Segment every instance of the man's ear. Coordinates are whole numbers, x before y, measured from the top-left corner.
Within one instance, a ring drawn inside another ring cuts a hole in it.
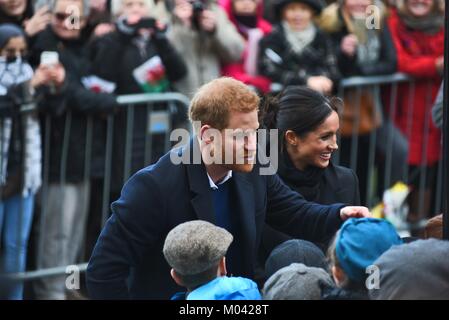
[[[211,126],[209,125],[203,125],[200,129],[199,131],[199,135],[200,141],[206,144],[210,144],[213,140],[213,135],[209,135],[207,134],[207,130],[211,129]]]
[[[227,275],[226,262],[226,258],[224,257],[222,257],[219,263],[217,272],[217,276],[222,277],[220,276],[225,276]]]
[[[346,276],[343,270],[340,268],[336,266],[333,266],[331,270],[334,281],[336,284],[336,285],[340,287],[343,282],[345,281],[346,277]]]
[[[182,281],[179,277],[174,269],[173,268],[170,270],[170,274],[173,279],[175,282],[177,284],[182,287],[184,287],[184,285]]]

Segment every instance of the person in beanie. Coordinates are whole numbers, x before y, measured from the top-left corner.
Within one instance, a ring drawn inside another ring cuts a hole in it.
[[[185,299],[190,300],[257,300],[261,299],[256,283],[249,279],[240,277],[227,277],[225,256],[234,237],[229,232],[206,221],[196,220],[180,224],[169,232],[165,240],[163,251],[165,259],[172,268],[170,273],[175,282],[179,285],[187,288],[187,293],[177,293],[172,299],[177,300]]]
[[[51,94],[49,89],[50,83],[57,87],[64,83],[65,69],[60,65],[50,68],[41,65],[34,71],[25,59],[27,45],[25,32],[15,24],[6,23],[0,25],[0,174],[0,273],[11,273],[24,272],[26,267],[27,245],[32,223],[34,206],[34,197],[41,185],[42,162],[41,131],[37,115],[37,107],[48,107],[61,99],[59,95],[55,93]],[[2,290],[4,295],[0,294],[0,299],[22,299],[23,293],[23,283],[12,283]],[[30,110],[26,112],[20,109],[25,106]]]
[[[373,289],[369,291],[370,298],[374,300],[449,300],[449,266],[447,262],[447,258],[449,254],[449,242],[435,239],[429,239],[427,240],[420,240],[407,244],[392,248],[380,256],[373,264],[378,267],[380,274],[380,281],[378,289]]]
[[[300,263],[292,263],[292,264],[279,270],[270,277],[266,282],[263,289],[263,296],[264,300],[321,300],[323,288],[333,287],[334,285],[331,278],[327,272],[321,268],[309,267]]]
[[[333,242],[329,248],[328,256],[329,256],[331,272],[338,289],[328,289],[323,295],[324,300],[368,299],[368,294],[365,284],[367,267],[371,266],[375,260],[392,246],[402,244],[402,240],[391,223],[383,219],[365,218],[360,219],[350,219],[346,221],[338,232]]]
[[[220,0],[220,4],[226,12],[230,20],[236,27],[245,40],[245,49],[241,61],[238,62],[225,64],[222,69],[223,75],[232,77],[256,88],[259,92],[266,93],[270,90],[271,82],[268,78],[258,74],[257,69],[257,63],[259,44],[260,39],[265,35],[269,34],[272,30],[271,24],[262,17],[263,11],[263,0]]]
[[[285,86],[290,85],[305,85],[319,92],[329,94],[336,87],[336,83],[340,77],[335,57],[330,40],[313,22],[313,18],[321,13],[324,4],[318,0],[279,0],[273,4],[278,22],[272,33],[261,40],[258,60],[259,72],[272,80]]]
[[[309,267],[321,268],[326,270],[327,268],[326,258],[322,250],[314,244],[308,241],[297,239],[291,239],[279,245],[272,251],[265,264],[265,273],[267,278],[271,277],[275,273],[279,270],[293,263],[301,263]]]

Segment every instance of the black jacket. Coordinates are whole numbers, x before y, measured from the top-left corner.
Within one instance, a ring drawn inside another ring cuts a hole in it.
[[[138,48],[135,35],[126,33],[120,29],[123,24],[118,23],[116,31],[94,41],[92,54],[93,66],[92,71],[97,76],[116,84],[115,94],[119,95],[143,93],[142,89],[133,77],[133,70],[156,55],[160,57],[165,68],[166,76],[171,83],[184,77],[187,71],[186,66],[182,58],[169,42],[162,31],[157,33],[146,43],[145,48]],[[125,153],[126,135],[124,134],[127,122],[127,110],[124,106],[114,117],[114,127],[112,177],[112,191],[119,192],[123,184],[123,171],[125,160]],[[131,158],[131,175],[149,163],[145,163],[145,137],[148,119],[147,110],[143,104],[134,108],[133,131]],[[164,142],[159,139],[152,142],[152,153],[153,159],[157,154],[156,161],[164,152]],[[183,112],[183,118],[186,119],[185,110],[181,109],[177,112]],[[153,110],[159,107],[153,106]]]
[[[136,81],[133,76],[133,70],[151,58],[157,55],[161,58],[163,64],[166,70],[166,75],[170,82],[177,81],[185,76],[187,69],[183,59],[167,39],[164,32],[156,32],[146,44],[145,48],[139,48],[136,42],[136,35],[126,30],[123,22],[117,24],[117,30],[93,41],[91,53],[92,65],[92,72],[102,78],[115,83],[116,87],[115,93],[118,95],[138,93],[143,92]]]
[[[367,290],[362,288],[360,289],[353,290],[338,288],[324,288],[322,291],[322,300],[369,300],[369,298]]]
[[[167,233],[178,224],[188,221],[198,219],[216,223],[213,206],[213,198],[204,164],[174,164],[168,153],[155,164],[139,171],[124,186],[120,199],[112,204],[112,215],[107,222],[97,242],[87,269],[87,282],[90,298],[99,299],[122,299],[126,298],[167,299],[182,288],[176,286],[169,273],[170,268],[163,256],[162,249]],[[311,241],[319,241],[338,230],[342,223],[339,212],[343,205],[322,206],[305,201],[301,196],[283,184],[277,175],[260,175],[258,165],[249,173],[234,172],[230,180],[233,211],[241,229],[239,234],[234,234],[234,239],[238,239],[237,245],[241,250],[241,274],[233,275],[254,278],[256,255],[259,245],[264,224],[267,223],[293,236]],[[198,142],[192,140],[188,146],[174,151],[174,155],[186,155],[199,154]]]
[[[95,153],[103,150],[104,142],[100,137],[102,132],[97,134],[96,121],[104,116],[118,106],[114,95],[101,93],[95,93],[85,88],[81,81],[83,77],[90,75],[89,47],[84,39],[66,41],[57,37],[50,27],[37,35],[30,59],[31,63],[36,67],[39,63],[41,51],[58,51],[59,59],[66,71],[66,81],[60,93],[64,98],[58,105],[49,107],[44,115],[49,115],[51,120],[51,128],[49,133],[44,131],[44,134],[50,134],[50,181],[59,182],[63,176],[61,163],[64,146],[68,146],[67,153],[67,168],[65,174],[66,181],[75,183],[83,181],[85,176],[85,163],[90,163],[93,159],[85,159],[86,149],[87,119],[90,115],[93,120],[93,158]],[[86,171],[88,178],[91,173]],[[69,142],[64,145],[64,141]]]
[[[334,165],[331,161],[328,167],[324,169],[320,179],[319,180],[319,192],[314,196],[306,196],[307,192],[302,191],[304,187],[290,177],[285,175],[281,171],[279,175],[285,184],[303,195],[307,200],[322,204],[345,203],[349,205],[360,205],[360,199],[358,179],[353,170],[345,167]]]
[[[337,62],[333,50],[332,44],[328,36],[319,29],[313,41],[299,55],[293,51],[285,36],[282,25],[277,25],[272,32],[263,38],[260,42],[260,46],[258,64],[259,73],[269,78],[274,82],[280,83],[285,86],[288,85],[306,85],[308,77],[315,76],[325,76],[331,79],[334,83],[334,87],[340,78],[340,74],[337,67]],[[280,59],[276,58],[277,55]]]
[[[348,31],[344,25],[340,31],[330,34],[335,50],[337,58],[339,70],[344,77],[359,76],[368,76],[392,74],[392,73],[396,72],[396,68],[397,60],[395,47],[387,24],[383,23],[379,36],[380,40],[380,54],[379,59],[376,63],[359,65],[356,59],[356,55],[349,57],[342,52],[341,47],[341,42],[344,37],[350,33]]]
[[[331,162],[322,175],[319,184],[319,191],[316,196],[311,196],[305,197],[306,200],[315,202],[320,204],[327,205],[337,203],[343,203],[347,205],[360,205],[360,199],[358,179],[356,175],[351,169],[334,165]],[[267,225],[264,232],[262,240],[262,244],[259,258],[262,265],[273,249],[280,244],[293,238]],[[308,192],[301,192],[305,187],[296,183],[291,177],[278,173],[283,182],[292,189],[304,196]],[[316,243],[320,247],[325,251],[333,235],[328,238]]]

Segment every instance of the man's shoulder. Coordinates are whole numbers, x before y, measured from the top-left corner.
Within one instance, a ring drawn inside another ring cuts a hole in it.
[[[161,157],[157,162],[146,167],[140,170],[138,173],[144,175],[148,175],[154,178],[163,178],[165,179],[175,175],[179,174],[184,171],[185,164],[181,161],[183,156],[186,152],[184,147],[180,147],[171,150]]]

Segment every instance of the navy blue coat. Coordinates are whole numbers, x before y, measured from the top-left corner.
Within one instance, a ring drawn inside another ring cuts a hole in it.
[[[122,191],[120,199],[112,204],[112,214],[101,233],[90,260],[87,271],[87,284],[90,298],[99,299],[169,299],[174,293],[183,290],[176,286],[169,273],[170,268],[164,258],[162,251],[164,241],[168,232],[177,225],[187,221],[200,219],[215,223],[212,194],[204,164],[173,164],[168,153],[155,164],[141,170],[129,179]],[[241,234],[237,237],[242,253],[243,273],[233,275],[254,278],[257,250],[260,244],[261,234],[265,223],[294,237],[314,241],[319,241],[336,232],[342,223],[339,212],[343,205],[339,204],[325,206],[307,202],[303,197],[286,186],[277,175],[260,175],[257,164],[251,173],[234,172],[231,179],[234,211],[241,228]],[[178,153],[191,152],[194,148],[198,153],[198,144],[192,141],[189,146],[173,151]]]

